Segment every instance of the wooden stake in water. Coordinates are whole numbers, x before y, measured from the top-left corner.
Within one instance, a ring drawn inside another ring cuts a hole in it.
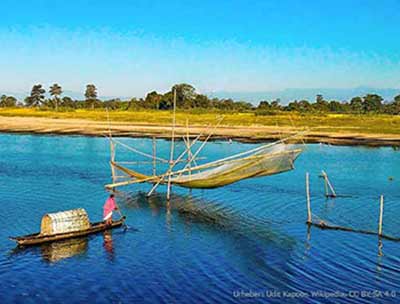
[[[307,171],[306,176],[306,187],[307,205],[307,223],[311,223],[312,222],[310,201],[310,197],[309,180],[309,174]]]
[[[384,198],[383,195],[381,195],[380,198],[380,211],[379,218],[378,235],[381,236],[382,234],[383,217]]]
[[[322,174],[324,179],[325,187],[325,193],[326,197],[335,197],[337,196],[335,191],[328,177],[327,173],[323,170],[322,169]],[[326,186],[329,186],[330,191],[331,189],[331,194],[328,193],[328,187]]]

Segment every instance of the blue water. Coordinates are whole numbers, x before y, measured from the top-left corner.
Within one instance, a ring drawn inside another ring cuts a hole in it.
[[[151,188],[147,185],[127,186],[117,200],[131,228],[125,232],[120,228],[109,235],[99,234],[91,237],[25,249],[17,248],[7,237],[39,232],[41,218],[45,213],[82,207],[87,210],[92,221],[101,220],[103,202],[108,197],[102,186],[110,181],[109,144],[104,138],[15,135],[2,134],[0,138],[0,192],[2,211],[0,230],[0,303],[58,303],[62,302],[75,303],[89,302],[110,303],[142,302],[147,303],[232,303],[240,302],[365,303],[398,303],[400,298],[400,243],[384,240],[380,245],[376,236],[307,228],[304,177],[307,170],[311,177],[311,202],[313,215],[334,224],[369,230],[377,230],[380,194],[385,195],[384,233],[400,237],[400,152],[390,148],[345,147],[322,145],[307,145],[304,152],[296,162],[296,170],[279,175],[246,180],[221,188],[210,190],[191,190],[174,187],[170,206],[166,208],[165,187],[160,187],[154,196],[146,198],[145,193]],[[252,144],[214,142],[207,145],[202,154],[208,161],[252,148]],[[342,196],[335,199],[325,200],[323,182],[318,176],[322,169],[327,171],[336,190]],[[120,139],[140,149],[151,151],[151,139]],[[168,157],[169,141],[157,141],[159,156]],[[122,148],[117,155],[122,160],[142,160]],[[311,295],[312,291],[326,294]],[[177,152],[183,148],[179,142]]]

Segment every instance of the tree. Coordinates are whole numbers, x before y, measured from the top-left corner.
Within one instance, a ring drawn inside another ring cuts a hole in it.
[[[329,105],[327,101],[325,99],[324,101],[323,95],[319,94],[317,95],[316,96],[316,101],[312,106],[316,111],[321,112],[328,112],[329,110]]]
[[[69,108],[73,108],[75,107],[75,103],[73,99],[67,96],[66,96],[61,99],[61,106],[64,107]]]
[[[335,101],[334,100],[329,102],[329,111],[336,113],[340,113],[343,112],[343,104],[339,103],[341,102]]]
[[[158,109],[160,108],[160,103],[162,99],[163,95],[159,94],[155,91],[153,91],[147,94],[144,103],[145,101],[145,108]]]
[[[254,109],[253,105],[251,103],[243,101],[237,101],[239,102],[234,102],[234,109],[238,112],[248,112]]]
[[[140,100],[139,102],[136,98],[132,98],[127,102],[126,109],[127,110],[135,110],[140,108]]]
[[[310,103],[308,102],[310,101],[304,100],[300,100],[302,101],[298,102],[298,109],[299,111],[304,113],[306,112],[310,112],[312,108]]]
[[[324,101],[325,101],[322,94],[317,94],[316,97],[316,103],[320,102],[320,103]]]
[[[119,99],[121,98],[116,98],[108,100],[107,100],[103,102],[103,105],[104,107],[112,110],[121,109],[124,102]]]
[[[173,105],[173,94],[171,90],[170,92],[168,92],[163,95],[162,96],[161,100],[159,104],[159,109],[163,110],[167,110],[172,109]]]
[[[363,101],[361,97],[353,97],[350,102],[350,108],[352,112],[357,113],[359,114],[363,112],[364,108],[363,105]]]
[[[194,101],[194,107],[199,108],[209,108],[211,107],[211,103],[210,101],[206,95],[198,94],[197,94]]]
[[[53,101],[55,106],[55,110],[58,111],[59,97],[62,93],[62,87],[56,83],[52,85],[49,90],[50,95],[53,97]]]
[[[400,95],[394,97],[394,101],[390,104],[388,105],[389,109],[389,114],[399,115],[400,113]]]
[[[380,111],[382,107],[382,103],[383,99],[382,97],[376,94],[367,94],[363,99],[363,107],[365,112],[378,112]]]
[[[295,100],[291,102],[287,105],[286,110],[291,111],[299,111],[299,105],[297,100]]]
[[[188,84],[184,83],[180,84],[177,84],[173,86],[171,90],[171,91],[173,95],[174,90],[176,90],[176,102],[177,108],[189,108],[193,106],[193,103],[196,96],[195,88],[192,86]]]
[[[15,97],[11,96],[2,95],[0,98],[0,107],[15,107],[17,102],[17,99]]]
[[[230,111],[234,109],[234,102],[233,100],[229,98],[230,99],[226,99],[222,100],[221,105],[221,109]]]
[[[260,101],[260,102],[257,108],[261,110],[270,110],[271,108],[271,106],[269,102],[265,100],[266,101]]]
[[[279,98],[271,102],[271,107],[274,111],[278,111],[281,110],[280,100],[281,101]]]
[[[86,101],[86,103],[89,107],[90,105],[92,109],[94,109],[97,98],[97,89],[95,85],[93,84],[88,84],[86,87],[85,95]]]
[[[44,93],[45,95],[45,89],[43,89],[41,84],[37,84],[32,87],[31,94],[25,100],[27,106],[33,106],[38,107],[43,103],[45,98]]]

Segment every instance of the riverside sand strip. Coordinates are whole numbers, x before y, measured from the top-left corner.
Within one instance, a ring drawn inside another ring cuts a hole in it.
[[[97,121],[86,119],[77,119],[71,118],[65,119],[61,119],[37,117],[6,117],[0,116],[0,132],[13,133],[56,134],[81,135],[90,136],[102,136],[107,134],[109,126],[107,121]],[[372,133],[364,134],[357,129],[353,132],[320,131],[316,131],[310,130],[304,137],[305,141],[311,143],[325,143],[339,145],[357,145],[380,146],[400,146],[400,134],[378,134]],[[221,126],[216,129],[214,139],[231,139],[243,142],[260,142],[274,140],[298,132],[301,128],[268,126]],[[171,126],[166,124],[151,124],[128,122],[111,122],[110,126],[113,136],[170,138],[171,130]],[[177,125],[175,131],[178,137],[185,136],[187,131],[186,126]],[[196,125],[190,127],[190,133],[195,134],[201,133],[205,126]]]

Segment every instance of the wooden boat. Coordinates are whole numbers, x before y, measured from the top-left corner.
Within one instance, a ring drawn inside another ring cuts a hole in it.
[[[16,241],[20,245],[28,246],[35,245],[57,241],[67,239],[81,237],[111,229],[116,228],[122,226],[125,220],[125,216],[116,221],[113,221],[111,225],[106,225],[105,222],[101,222],[91,223],[90,228],[83,230],[71,232],[60,233],[49,235],[45,235],[38,233],[23,236],[15,237],[10,237],[10,239]]]

